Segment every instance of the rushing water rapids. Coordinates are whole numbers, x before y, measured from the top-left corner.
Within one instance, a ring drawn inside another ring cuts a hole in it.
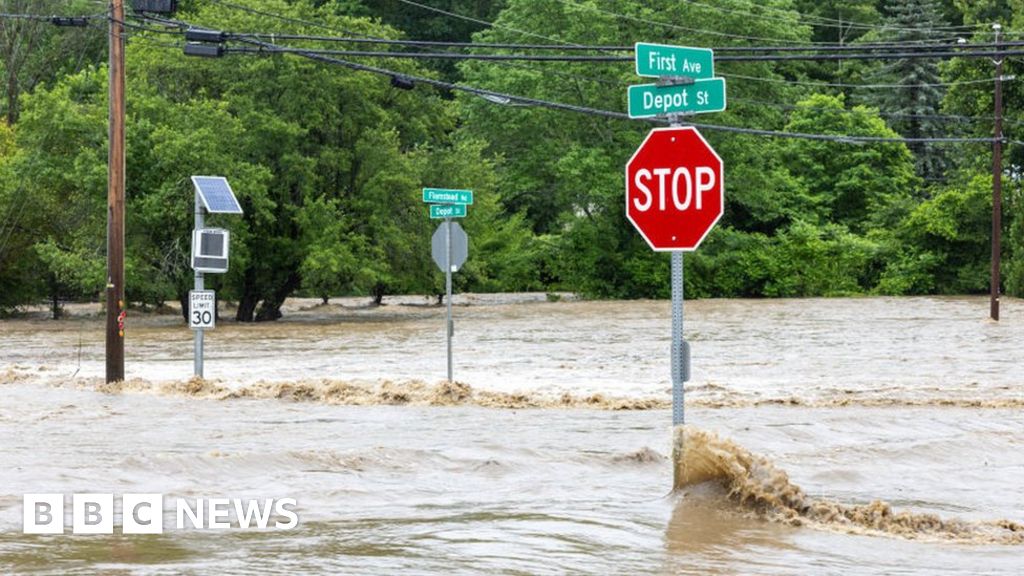
[[[679,426],[674,433],[673,460],[676,469],[674,489],[679,490],[711,484],[724,488],[732,500],[767,518],[799,526],[809,523],[818,527],[854,532],[901,536],[909,538],[927,538],[969,543],[1024,544],[1024,524],[1003,520],[973,523],[960,520],[943,520],[932,514],[895,513],[889,505],[879,501],[863,505],[847,505],[822,499],[810,499],[802,489],[792,483],[786,473],[778,469],[766,458],[752,454],[734,443],[693,427]]]
[[[464,297],[456,310],[456,383],[444,383],[443,311],[415,298],[380,308],[293,303],[284,322],[251,326],[223,322],[207,337],[207,380],[191,379],[191,333],[173,316],[129,317],[127,382],[107,386],[102,380],[102,321],[81,310],[70,321],[18,320],[0,322],[0,444],[0,572],[95,573],[327,572],[336,573],[856,573],[1020,573],[1024,564],[1024,377],[1024,302],[1004,299],[1002,323],[989,323],[984,299],[866,299],[688,302],[686,332],[693,345],[694,379],[688,386],[688,427],[671,437],[667,374],[668,304],[664,302],[530,302],[526,297]],[[160,536],[22,536],[21,495],[30,492],[153,492],[176,496],[296,498],[301,521],[295,531],[168,531]],[[686,467],[684,485],[673,493],[673,465]]]

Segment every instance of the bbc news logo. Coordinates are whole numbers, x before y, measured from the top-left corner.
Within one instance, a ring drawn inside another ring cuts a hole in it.
[[[175,529],[268,529],[289,530],[298,526],[298,516],[295,511],[296,501],[291,498],[272,499],[206,498],[172,498]],[[113,534],[115,530],[115,516],[120,518],[120,534],[163,534],[166,508],[164,495],[155,493],[135,494],[122,494],[120,510],[115,509],[114,494],[94,493],[71,494],[71,529],[73,534]],[[66,529],[65,514],[65,494],[25,494],[23,498],[23,533],[28,534],[64,534]]]

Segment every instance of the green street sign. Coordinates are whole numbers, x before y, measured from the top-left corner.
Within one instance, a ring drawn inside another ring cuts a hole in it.
[[[720,77],[696,81],[692,84],[661,86],[654,84],[633,85],[628,88],[628,114],[630,118],[644,118],[670,114],[675,114],[719,112],[726,109],[725,79]]]
[[[473,192],[469,190],[449,189],[425,188],[422,190],[423,196],[423,202],[441,204],[456,204],[469,205],[473,204]]]
[[[467,213],[467,208],[465,204],[452,204],[448,205],[444,204],[432,204],[430,207],[430,218],[435,219],[450,218],[465,217]]]
[[[713,54],[712,49],[685,47],[635,42],[636,74],[640,76],[653,77],[662,77],[669,76],[688,77],[696,79],[706,79],[714,77]]]

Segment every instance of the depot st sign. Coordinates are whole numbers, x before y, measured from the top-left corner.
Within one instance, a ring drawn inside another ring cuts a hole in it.
[[[724,209],[723,163],[719,156],[695,128],[689,127],[653,129],[638,148],[626,165],[626,216],[653,249],[659,251],[694,251],[721,217]]]

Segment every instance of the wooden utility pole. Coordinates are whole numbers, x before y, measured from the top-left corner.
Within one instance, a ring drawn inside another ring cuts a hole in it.
[[[1002,202],[1001,183],[1002,163],[1001,159],[1002,137],[1002,91],[1001,87],[1003,66],[1003,55],[998,55],[994,63],[996,67],[994,94],[994,132],[992,164],[993,189],[992,194],[991,268],[990,291],[990,318],[995,321],[999,321],[1000,269],[1001,239],[1001,206]],[[992,25],[995,37],[996,53],[1000,51],[1000,39],[1001,25],[997,23]]]
[[[126,310],[124,281],[125,209],[125,81],[124,58],[124,9],[123,0],[111,0],[110,8],[109,65],[109,120],[107,260],[108,280],[106,288],[106,382],[124,381],[124,323]]]

